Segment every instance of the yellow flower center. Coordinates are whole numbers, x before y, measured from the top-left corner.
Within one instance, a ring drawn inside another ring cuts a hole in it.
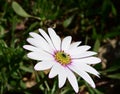
[[[62,65],[66,65],[71,63],[71,60],[70,55],[67,54],[63,51],[57,51],[54,56],[56,61],[60,63]]]

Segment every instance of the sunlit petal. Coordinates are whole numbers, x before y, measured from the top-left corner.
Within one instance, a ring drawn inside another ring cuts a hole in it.
[[[87,52],[81,53],[77,55],[72,55],[70,56],[74,59],[77,58],[82,59],[80,58],[85,58],[90,56],[98,54],[96,52],[88,51]],[[73,53],[75,53],[74,51]]]
[[[90,76],[84,71],[79,69],[79,67],[77,67],[73,65],[74,66],[69,66],[69,68],[75,72],[87,82],[94,88],[95,88],[95,84]]]
[[[52,41],[45,31],[43,29],[39,29],[40,34],[43,36],[52,48],[53,49],[55,50],[54,45],[52,42]]]
[[[79,69],[90,73],[97,76],[98,78],[99,76],[99,72],[98,72],[92,67],[86,64],[78,62],[74,62],[73,65],[77,67],[79,67]]]
[[[69,50],[69,53],[72,55],[78,55],[85,52],[91,48],[90,46],[84,45],[85,46],[80,46],[74,49]]]
[[[33,46],[29,45],[24,45],[23,48],[27,50],[32,51],[38,52],[41,51],[41,50]]]
[[[67,51],[69,49],[72,38],[71,36],[67,36],[69,37],[65,37],[62,41],[62,49],[63,51]]]
[[[45,41],[40,35],[34,32],[30,32],[29,35],[33,37],[35,39],[41,39]]]
[[[40,53],[38,52],[31,52],[27,54],[28,57],[35,60],[54,60],[53,56],[49,54],[42,51]]]
[[[48,61],[50,62],[46,61],[42,61],[42,62],[37,63],[34,68],[36,70],[41,70],[39,71],[44,70],[50,69],[53,65],[55,63]]]
[[[48,32],[53,43],[55,48],[58,50],[60,50],[61,44],[61,39],[60,38],[55,32],[52,28],[48,28]]]
[[[81,41],[77,42],[75,42],[71,43],[70,48],[69,46],[69,50],[74,49],[78,47],[80,45]]]
[[[44,41],[40,39],[38,39],[28,38],[27,41],[34,46],[45,51],[50,52],[48,53],[53,53],[53,51],[49,45]],[[47,49],[46,50],[46,48],[47,48]]]
[[[61,71],[60,69],[58,76],[59,82],[59,88],[60,88],[65,84],[66,80],[67,77],[66,72],[64,67],[61,67]]]
[[[52,44],[51,45],[47,42],[49,41],[46,41],[45,39],[38,34],[33,32],[28,33],[35,39],[40,41],[41,44],[45,44],[42,46],[41,46],[45,51],[44,46],[44,45],[49,46],[50,49],[51,47],[51,51],[53,46],[51,46]],[[46,39],[48,40],[50,38]]]
[[[72,72],[71,70],[70,72],[70,70],[66,68],[66,71],[68,80],[75,91],[77,94],[78,92],[79,88],[78,90],[78,85],[77,80],[75,76]]]
[[[79,59],[74,59],[71,61],[76,62],[88,64],[96,64],[101,62],[101,59],[100,59],[96,57],[92,57],[94,56],[90,57]]]
[[[49,78],[52,78],[58,75],[59,71],[61,70],[60,65],[56,62],[52,68],[49,74]]]

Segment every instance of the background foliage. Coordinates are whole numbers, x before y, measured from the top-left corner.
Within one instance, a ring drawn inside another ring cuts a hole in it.
[[[99,79],[93,76],[92,77],[97,85],[96,89],[91,88],[85,81],[78,77],[78,81],[80,90],[79,93],[82,94],[119,94],[120,84],[120,72],[119,74],[120,66],[120,9],[119,4],[120,6],[120,0],[0,0],[0,94],[74,94],[72,87],[67,83],[63,88],[59,89],[58,86],[57,77],[53,79],[48,79],[47,72],[49,71],[40,72],[36,72],[33,68],[36,63],[36,61],[31,60],[26,57],[26,52],[22,46],[26,43],[26,39],[31,31],[36,32],[38,28],[42,28],[46,30],[49,26],[55,28],[56,32],[62,37],[69,35],[71,35],[74,41],[82,41],[82,44],[86,44],[91,45],[93,50],[99,53],[98,56],[102,59],[102,63],[94,66],[101,74],[101,78]]]

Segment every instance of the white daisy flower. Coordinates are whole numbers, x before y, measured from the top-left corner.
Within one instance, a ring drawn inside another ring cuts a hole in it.
[[[65,37],[62,41],[60,38],[52,28],[48,28],[48,35],[44,30],[40,29],[39,28],[40,35],[36,33],[32,32],[30,34],[31,38],[28,38],[27,41],[31,44],[29,45],[24,45],[23,47],[31,52],[27,54],[28,57],[35,60],[38,60],[38,62],[35,66],[34,69],[38,71],[50,69],[49,78],[52,78],[58,75],[59,87],[60,89],[64,85],[67,79],[69,79],[68,80],[75,91],[76,93],[80,90],[79,89],[76,77],[74,73],[74,72],[80,76],[81,77],[94,88],[95,88],[95,84],[92,79],[89,75],[88,73],[90,73],[94,75],[99,77],[99,73],[92,67],[89,65],[100,63],[101,61],[99,58],[92,56],[98,53],[92,51],[88,51],[90,48],[91,47],[86,45],[80,46],[81,41],[71,43],[72,39],[72,37],[70,36]]]

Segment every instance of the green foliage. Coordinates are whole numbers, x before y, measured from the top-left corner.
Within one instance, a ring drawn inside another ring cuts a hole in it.
[[[120,39],[120,16],[119,5],[120,1],[118,0],[112,1],[114,0],[22,0],[0,0],[0,94],[58,94],[74,94],[72,87],[67,83],[63,88],[59,89],[58,86],[57,78],[49,79],[46,72],[38,72],[34,71],[34,66],[35,62],[31,60],[26,57],[26,52],[22,46],[26,43],[26,39],[29,35],[29,32],[33,31],[34,32],[38,32],[36,29],[41,28],[45,29],[49,27],[54,27],[61,36],[71,35],[74,41],[81,41],[85,44],[91,45],[94,51],[98,52],[101,47],[109,46],[108,49],[112,54],[102,54],[102,60],[103,58],[107,61],[106,63],[102,62],[102,63],[95,66],[94,67],[98,68],[101,74],[101,79],[98,79],[93,76],[97,86],[96,89],[91,88],[87,83],[83,80],[78,77],[78,81],[80,88],[80,93],[97,94],[108,94],[108,91],[112,89],[110,88],[111,84],[115,87],[120,87],[120,72],[119,74],[120,66],[120,52],[119,47],[120,47],[119,43]],[[109,49],[111,47],[108,42],[103,41],[115,39],[117,42],[113,48],[114,50]],[[112,88],[113,92],[110,94],[118,94],[116,89]],[[102,85],[103,81],[107,83]],[[30,86],[29,88],[28,83]],[[30,84],[33,83],[33,85]]]
[[[100,46],[100,40],[98,39],[96,39],[93,50],[97,52],[99,50]]]
[[[63,26],[66,27],[68,27],[72,22],[74,16],[72,16],[70,17],[63,22]]]
[[[24,11],[24,10],[17,2],[13,2],[12,5],[12,7],[17,14],[23,17],[31,17],[31,15],[30,15]]]
[[[15,14],[17,14],[23,17],[32,17],[39,20],[41,19],[39,17],[35,17],[31,15],[26,12],[25,11],[17,2],[13,2],[12,5],[13,10],[17,13]]]

